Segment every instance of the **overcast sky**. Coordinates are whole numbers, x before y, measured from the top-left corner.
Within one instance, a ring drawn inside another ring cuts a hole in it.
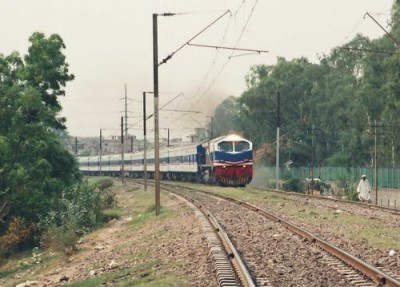
[[[59,34],[67,45],[64,52],[75,80],[67,85],[65,98],[60,99],[63,107],[62,116],[67,117],[68,132],[73,136],[98,136],[101,128],[105,136],[118,135],[120,122],[124,109],[125,84],[127,84],[129,133],[142,137],[142,92],[153,90],[152,14],[166,12],[183,13],[172,17],[158,17],[159,60],[164,59],[229,9],[231,13],[224,16],[191,43],[242,48],[268,51],[268,53],[252,54],[245,52],[186,46],[175,54],[166,64],[159,66],[160,107],[183,92],[164,109],[197,111],[202,113],[188,113],[165,111],[160,112],[160,137],[166,137],[168,127],[172,137],[189,135],[195,127],[205,126],[215,108],[222,100],[231,95],[238,96],[246,89],[245,76],[253,64],[275,64],[278,56],[288,59],[306,57],[313,62],[317,61],[318,55],[328,54],[332,48],[344,44],[359,32],[374,39],[385,34],[369,17],[363,17],[367,11],[382,25],[386,28],[393,0],[307,0],[303,1],[275,0],[121,0],[113,1],[87,0],[0,0],[0,53],[7,55],[15,50],[26,55],[29,44],[28,38],[35,31],[51,34]],[[152,97],[148,96],[147,113],[154,112]],[[152,129],[152,120],[147,126]]]

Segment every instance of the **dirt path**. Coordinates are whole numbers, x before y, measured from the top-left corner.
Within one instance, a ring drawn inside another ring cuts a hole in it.
[[[84,283],[88,286],[130,286],[134,285],[147,286],[218,286],[213,268],[208,256],[207,243],[203,235],[202,228],[191,210],[185,204],[166,194],[162,194],[162,213],[158,218],[148,213],[143,212],[139,198],[151,197],[152,191],[147,191],[148,196],[140,189],[132,191],[132,187],[128,188],[118,184],[116,189],[119,206],[123,208],[123,215],[120,219],[111,221],[105,226],[81,238],[77,245],[77,251],[71,256],[56,254],[56,259],[48,261],[4,280],[0,280],[0,286],[43,286],[58,286],[76,283],[72,286],[80,286]]]

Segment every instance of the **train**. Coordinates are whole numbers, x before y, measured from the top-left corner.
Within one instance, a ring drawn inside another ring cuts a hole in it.
[[[163,180],[175,180],[214,184],[225,186],[243,187],[251,181],[253,176],[253,146],[252,142],[236,134],[229,134],[199,143],[192,143],[183,145],[168,147],[163,147],[159,149],[159,164],[160,178]],[[155,161],[154,150],[147,150],[145,159],[144,151],[129,153],[125,153],[123,163],[121,154],[116,154],[97,156],[79,157],[79,169],[84,175],[95,176],[101,175],[118,177],[123,175],[127,177],[138,178],[144,178],[145,174],[147,178],[154,178],[155,168]]]

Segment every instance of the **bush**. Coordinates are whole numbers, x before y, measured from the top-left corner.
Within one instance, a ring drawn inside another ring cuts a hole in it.
[[[352,201],[357,201],[359,200],[357,190],[356,185],[352,183],[348,187],[345,191],[345,195],[347,198],[348,199]]]
[[[116,206],[117,204],[116,194],[114,191],[110,190],[104,190],[102,193],[102,198],[103,208],[111,208]]]
[[[52,226],[45,231],[42,235],[41,242],[42,247],[55,251],[63,251],[67,255],[71,255],[72,251],[75,250],[75,244],[78,239],[75,229],[77,228],[70,226],[66,227],[62,226]]]
[[[283,185],[283,190],[287,191],[298,192],[300,193],[304,191],[304,182],[301,180],[297,178],[292,178],[285,181],[285,183]]]
[[[102,177],[98,179],[93,183],[93,186],[99,190],[101,194],[102,203],[102,207],[106,209],[109,208],[115,207],[117,202],[116,197],[116,193],[110,189],[114,184],[114,182],[112,178],[108,177]]]
[[[358,200],[358,196],[356,188],[356,184],[353,183],[349,180],[343,177],[338,179],[337,185],[339,189],[339,191],[338,195],[340,196],[344,196],[349,200],[353,201],[357,201]]]
[[[112,178],[108,177],[103,177],[99,179],[93,184],[101,191],[105,191],[104,190],[108,189],[113,186],[114,182]]]
[[[82,183],[70,188],[64,192],[63,197],[60,203],[58,210],[49,212],[45,217],[40,220],[39,227],[42,234],[42,243],[49,246],[55,246],[50,241],[58,240],[58,232],[62,237],[62,234],[69,238],[67,241],[78,237],[86,233],[101,223],[101,208],[102,204],[100,192],[87,184],[88,183]],[[51,235],[52,231],[56,233],[55,236]],[[63,248],[65,244],[61,243],[61,247]]]
[[[28,243],[33,240],[33,236],[37,226],[33,222],[29,223],[24,219],[20,217],[12,217],[10,221],[5,235],[0,237],[0,258],[4,258],[14,251],[16,251],[23,245]]]

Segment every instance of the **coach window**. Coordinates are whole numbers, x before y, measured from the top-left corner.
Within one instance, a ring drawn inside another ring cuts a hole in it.
[[[233,150],[232,142],[220,142],[218,145],[218,149],[221,151],[226,152],[232,152]]]
[[[250,149],[250,145],[249,143],[244,141],[239,141],[241,142],[235,142],[234,144],[235,148],[235,152],[239,152],[246,151]]]

